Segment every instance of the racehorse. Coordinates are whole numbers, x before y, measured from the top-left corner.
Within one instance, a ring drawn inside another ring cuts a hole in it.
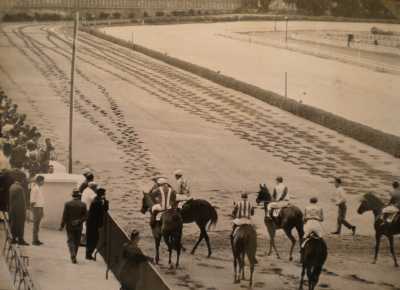
[[[293,250],[296,243],[296,240],[292,234],[292,229],[296,228],[300,241],[301,242],[303,240],[304,232],[303,212],[296,206],[290,205],[290,206],[282,208],[278,218],[280,222],[279,222],[274,218],[269,218],[266,216],[264,220],[266,226],[270,237],[270,245],[268,255],[272,255],[272,249],[274,249],[278,259],[280,259],[280,256],[276,248],[274,239],[275,237],[276,230],[283,229],[285,233],[291,242],[290,253],[289,258],[291,262],[293,259]],[[266,185],[260,184],[260,189],[256,200],[257,204],[264,203],[264,208],[266,212],[268,204],[272,201],[272,197]]]
[[[208,201],[201,199],[190,199],[184,204],[180,212],[182,217],[183,223],[191,223],[195,222],[200,230],[200,235],[198,239],[191,252],[191,254],[194,254],[198,246],[203,239],[204,238],[206,242],[208,250],[208,257],[210,257],[212,253],[211,247],[207,230],[207,223],[209,230],[212,225],[216,225],[218,219],[218,215],[216,210]]]
[[[319,280],[319,277],[323,266],[327,258],[328,253],[326,244],[324,240],[314,235],[310,235],[312,236],[305,242],[305,244],[301,250],[301,256],[302,268],[300,284],[299,290],[303,290],[303,285],[305,272],[307,271],[309,290],[314,290]]]
[[[234,259],[234,283],[240,283],[241,279],[245,280],[245,275],[244,271],[245,265],[245,256],[246,254],[249,261],[250,267],[250,275],[249,286],[252,286],[254,269],[256,261],[257,239],[257,235],[253,225],[243,224],[237,228],[233,236],[232,245],[232,251]]]
[[[172,268],[171,260],[172,256],[172,250],[175,249],[177,253],[176,268],[178,268],[181,249],[182,247],[181,243],[182,233],[182,229],[183,225],[181,216],[176,209],[168,209],[162,213],[160,221],[155,223],[155,224],[152,228],[152,233],[155,240],[156,255],[155,260],[157,265],[159,261],[159,248],[162,236],[168,248],[169,254],[169,264]],[[154,203],[150,195],[146,193],[143,193],[142,205],[141,212],[144,214],[151,209]]]
[[[372,211],[374,215],[374,223],[376,243],[375,248],[375,254],[373,264],[375,264],[377,260],[379,251],[381,237],[384,235],[388,238],[390,245],[390,249],[394,262],[395,267],[399,267],[394,249],[394,235],[400,234],[400,217],[398,216],[393,220],[389,223],[385,222],[382,218],[382,211],[385,206],[383,202],[376,196],[372,193],[367,193],[362,197],[360,205],[357,211],[360,215],[368,211]]]

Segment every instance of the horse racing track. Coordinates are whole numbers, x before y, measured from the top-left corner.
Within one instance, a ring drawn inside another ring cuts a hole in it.
[[[319,287],[327,289],[399,289],[398,270],[394,269],[387,245],[383,242],[380,259],[376,265],[371,265],[374,240],[371,214],[360,215],[356,213],[360,195],[371,190],[385,197],[393,179],[399,178],[400,165],[397,159],[319,126],[296,117],[248,96],[215,84],[176,68],[82,32],[79,39],[74,127],[74,172],[88,166],[94,169],[98,182],[106,187],[113,216],[128,230],[135,228],[141,231],[143,249],[150,255],[154,255],[154,244],[149,226],[149,217],[141,214],[142,191],[149,189],[150,178],[155,175],[167,175],[173,185],[172,172],[178,168],[183,170],[191,182],[194,197],[205,199],[218,208],[218,225],[209,232],[213,253],[209,259],[204,241],[193,256],[189,252],[199,236],[197,225],[183,225],[183,244],[187,251],[182,253],[179,269],[169,269],[166,247],[162,245],[159,269],[173,289],[239,289],[248,287],[248,280],[233,285],[233,260],[229,242],[232,202],[239,199],[242,191],[250,192],[250,199],[254,202],[259,183],[267,183],[270,188],[276,176],[283,176],[294,204],[303,209],[312,195],[318,196],[325,211],[326,219],[324,225],[328,250],[328,258],[321,276]],[[65,161],[68,141],[68,87],[71,45],[71,29],[60,24],[3,24],[0,36],[0,83],[28,115],[29,119],[55,141],[61,161]],[[253,289],[293,289],[299,285],[301,269],[299,262],[299,247],[295,247],[293,263],[288,258],[289,241],[280,233],[275,239],[282,259],[265,255],[266,231],[263,221],[264,211],[258,207],[254,218],[258,236],[257,264],[255,268]],[[328,235],[335,227],[336,209],[330,200],[333,193],[331,176],[342,175],[349,195],[349,219],[357,225],[358,233],[355,238],[345,232],[340,238]]]

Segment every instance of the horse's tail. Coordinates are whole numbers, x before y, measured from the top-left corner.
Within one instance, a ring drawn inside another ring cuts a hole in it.
[[[216,208],[213,206],[211,206],[210,209],[210,216],[211,214],[210,221],[208,227],[208,231],[213,226],[215,227],[218,221],[218,214]]]

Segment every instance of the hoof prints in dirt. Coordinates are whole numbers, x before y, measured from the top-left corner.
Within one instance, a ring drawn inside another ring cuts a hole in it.
[[[74,106],[75,111],[77,111],[95,127],[109,138],[125,155],[121,161],[127,164],[125,170],[133,175],[125,184],[126,188],[120,192],[126,192],[132,188],[138,188],[135,183],[136,181],[151,177],[158,172],[155,167],[151,165],[148,151],[143,145],[133,127],[128,125],[121,109],[115,100],[110,94],[105,87],[98,83],[85,74],[82,70],[77,69],[77,73],[79,77],[81,86],[77,87],[75,91],[76,99]],[[47,38],[51,45],[49,46],[37,39],[32,37],[25,30],[33,26],[21,26],[13,30],[13,34],[4,33],[9,40],[33,65],[43,76],[48,82],[50,86],[58,97],[68,106],[69,102],[69,90],[66,84],[68,80],[68,72],[64,71],[56,60],[56,58],[64,58],[69,61],[70,57],[69,51],[65,47],[65,43],[53,34],[48,33]],[[99,98],[102,98],[109,107],[105,108],[98,106]],[[129,200],[125,195],[123,202],[136,202],[131,206],[136,206],[137,200]],[[18,45],[12,38],[12,36],[26,45],[22,46]],[[112,181],[107,184],[112,191],[112,187],[118,180]],[[131,210],[125,213],[128,219],[132,214]],[[88,93],[85,91],[87,86],[89,89]],[[86,88],[82,83],[86,82]]]
[[[86,34],[82,34],[80,41],[86,45],[85,53],[93,58],[100,58],[109,64],[113,66],[113,70],[102,67],[107,72],[123,81],[133,84],[161,100],[197,116],[209,122],[220,124],[237,136],[262,150],[273,153],[274,156],[316,175],[326,178],[339,175],[347,175],[347,189],[349,193],[359,193],[365,188],[373,188],[381,190],[387,188],[396,176],[383,170],[374,169],[369,163],[364,161],[364,157],[368,158],[371,154],[367,151],[355,148],[352,153],[343,148],[344,141],[338,135],[315,130],[319,127],[309,127],[307,131],[299,129],[302,125],[292,125],[287,113],[273,109],[263,108],[256,103],[248,100],[248,96],[209,83],[197,77],[112,44]]]

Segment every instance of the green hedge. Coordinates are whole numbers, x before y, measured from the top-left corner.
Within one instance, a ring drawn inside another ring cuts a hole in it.
[[[304,104],[250,84],[216,72],[204,67],[181,60],[137,44],[133,45],[129,42],[103,33],[97,30],[88,28],[81,28],[86,32],[114,43],[125,47],[132,48],[141,53],[197,75],[221,85],[241,92],[251,96],[298,116],[328,128],[361,142],[390,154],[400,159],[400,137],[380,131],[359,123],[344,118],[323,110]]]

